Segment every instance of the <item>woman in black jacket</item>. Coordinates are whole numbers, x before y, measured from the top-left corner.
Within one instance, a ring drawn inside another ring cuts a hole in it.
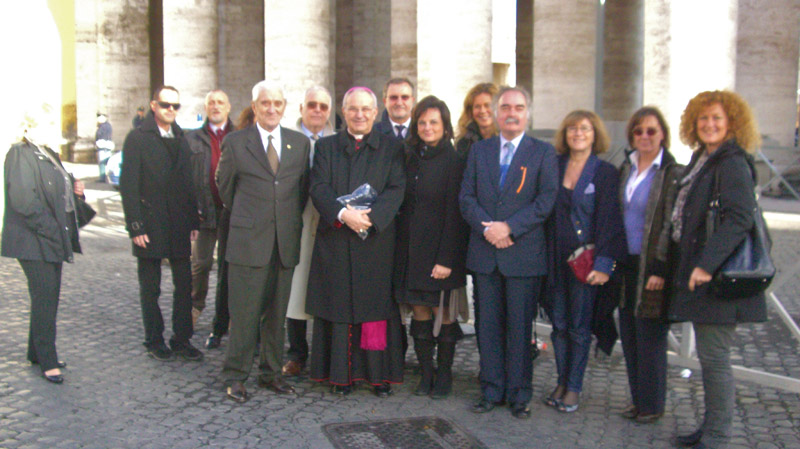
[[[31,140],[25,139],[10,148],[5,160],[5,209],[2,233],[2,256],[18,259],[27,279],[31,305],[30,328],[27,357],[31,363],[38,364],[45,379],[56,384],[62,383],[64,379],[61,370],[67,363],[58,360],[56,349],[56,317],[59,300],[63,262],[72,262],[74,253],[81,253],[78,237],[78,197],[83,197],[83,183],[66,172],[56,154],[49,148],[35,144]]]
[[[625,287],[620,299],[620,338],[625,356],[632,403],[623,413],[624,417],[643,423],[653,423],[664,414],[666,390],[667,338],[669,327],[666,317],[665,283],[671,212],[675,186],[682,169],[669,151],[670,137],[669,127],[660,111],[653,106],[645,106],[634,113],[627,126],[628,142],[632,150],[627,156],[620,170],[620,203],[622,204],[628,254],[619,265],[618,278]]]
[[[458,156],[451,142],[453,134],[449,110],[444,102],[433,96],[428,96],[420,101],[413,111],[406,155],[407,178],[405,198],[398,215],[398,228],[393,285],[397,301],[412,306],[413,314],[410,331],[421,370],[421,379],[415,391],[417,395],[430,395],[435,399],[446,397],[451,392],[452,380],[451,370],[456,342],[463,336],[459,324],[455,319],[457,304],[450,292],[465,285],[465,261],[463,248],[466,244],[463,222],[459,212],[458,197],[465,161]],[[438,343],[436,378],[434,383],[433,352]]]
[[[760,140],[755,121],[747,103],[735,93],[726,91],[707,91],[699,94],[689,102],[681,117],[680,132],[681,140],[695,150],[683,176],[680,180],[672,214],[672,241],[679,255],[675,269],[668,316],[671,321],[692,321],[695,333],[697,352],[702,371],[705,400],[705,414],[703,423],[695,433],[678,437],[678,444],[699,447],[715,447],[726,444],[731,432],[735,395],[735,389],[730,360],[730,350],[737,323],[766,321],[766,306],[764,294],[738,299],[721,297],[708,287],[712,276],[731,254],[754,225],[755,198],[754,194],[755,176],[752,157],[745,151],[754,151]],[[708,230],[706,221],[709,205],[718,193],[721,220],[716,230]],[[707,231],[714,231],[708,238]]]

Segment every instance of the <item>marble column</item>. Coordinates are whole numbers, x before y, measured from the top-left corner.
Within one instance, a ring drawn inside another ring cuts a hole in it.
[[[242,109],[251,105],[251,92],[253,85],[264,78],[265,63],[264,58],[265,21],[264,16],[265,2],[247,0],[228,0],[217,2],[218,53],[217,66],[217,87],[226,92],[232,105],[231,117],[235,121]]]

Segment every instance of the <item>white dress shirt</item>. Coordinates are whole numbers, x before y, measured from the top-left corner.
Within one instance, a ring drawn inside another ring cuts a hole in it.
[[[257,127],[262,143],[265,152],[267,151],[269,142],[269,136],[272,136],[272,142],[277,154],[279,162],[281,157],[281,127],[280,125],[277,126],[270,132],[261,127],[260,124],[256,123]]]

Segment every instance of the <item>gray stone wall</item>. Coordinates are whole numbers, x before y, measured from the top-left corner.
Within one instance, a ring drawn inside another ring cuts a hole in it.
[[[217,6],[218,50],[217,71],[218,87],[228,94],[232,107],[231,115],[234,121],[243,108],[249,106],[251,101],[251,90],[253,85],[264,78],[265,63],[264,58],[264,2],[248,0],[227,0],[218,2]]]

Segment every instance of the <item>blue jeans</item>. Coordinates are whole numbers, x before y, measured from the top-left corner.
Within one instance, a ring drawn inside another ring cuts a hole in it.
[[[567,280],[565,285],[557,287],[553,297],[552,314],[551,318],[553,330],[551,336],[556,360],[558,376],[558,384],[566,386],[567,391],[579,393],[582,391],[582,384],[591,346],[591,325],[596,293],[596,287],[581,283],[570,271],[562,277]]]

